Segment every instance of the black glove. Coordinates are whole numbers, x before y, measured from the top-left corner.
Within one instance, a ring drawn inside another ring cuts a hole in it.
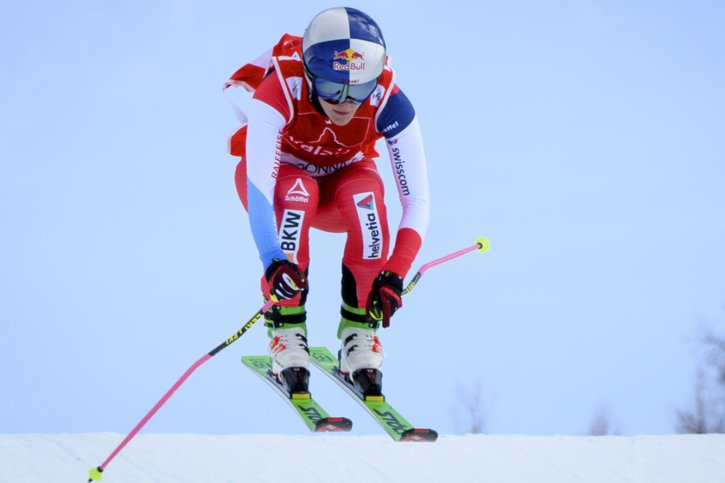
[[[374,281],[368,299],[366,309],[367,319],[380,322],[382,320],[384,329],[388,327],[390,323],[390,319],[397,309],[402,308],[402,291],[403,279],[398,275],[390,271],[383,271]]]
[[[274,259],[272,264],[265,270],[265,277],[270,289],[270,295],[273,300],[290,299],[294,297],[300,292],[307,290],[307,279],[296,264],[292,263],[285,259]]]

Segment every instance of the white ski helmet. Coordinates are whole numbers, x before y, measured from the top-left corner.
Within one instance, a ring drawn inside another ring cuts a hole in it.
[[[305,31],[302,44],[303,60],[306,75],[316,94],[324,100],[342,102],[349,100],[362,103],[374,90],[385,66],[386,52],[384,39],[377,23],[366,14],[356,9],[347,7],[337,7],[325,10],[314,17]]]

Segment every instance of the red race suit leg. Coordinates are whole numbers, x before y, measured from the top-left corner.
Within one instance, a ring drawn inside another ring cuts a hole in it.
[[[390,242],[383,182],[372,160],[364,160],[348,166],[333,174],[315,178],[298,168],[287,164],[281,164],[275,191],[274,206],[279,232],[280,246],[292,262],[296,262],[304,271],[309,267],[309,228],[313,227],[328,232],[345,232],[347,237],[343,258],[342,294],[344,302],[352,307],[364,308],[373,281],[387,261]],[[236,183],[239,196],[246,208],[246,165],[242,160],[237,167]],[[301,303],[292,298],[290,306]]]

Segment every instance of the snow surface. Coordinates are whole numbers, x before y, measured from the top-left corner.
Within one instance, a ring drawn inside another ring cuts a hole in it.
[[[587,437],[557,436],[496,436],[484,435],[442,436],[437,443],[395,443],[386,436],[324,435],[295,436],[275,435],[140,434],[106,468],[102,482],[241,483],[293,481],[297,483],[343,482],[347,483],[394,482],[580,483],[686,483],[725,482],[725,435],[621,436]],[[27,483],[33,482],[84,483],[88,481],[88,470],[102,462],[125,436],[113,433],[48,435],[42,434],[0,435],[0,482]]]

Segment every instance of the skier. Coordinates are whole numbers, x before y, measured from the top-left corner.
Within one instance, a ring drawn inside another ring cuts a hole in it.
[[[354,8],[339,7],[326,10],[314,17],[301,38],[287,34],[271,49],[236,72],[224,87],[241,86],[255,94],[246,115],[238,111],[241,120],[249,121],[230,138],[230,153],[241,158],[234,176],[238,193],[249,216],[251,229],[264,270],[261,283],[264,296],[277,302],[265,315],[273,373],[290,392],[307,392],[309,377],[309,358],[305,304],[308,288],[309,251],[308,236],[310,228],[347,234],[342,264],[342,304],[337,336],[341,340],[340,371],[366,395],[381,395],[383,349],[376,332],[380,325],[388,327],[392,316],[402,305],[402,282],[420,248],[429,217],[428,181],[421,134],[413,106],[397,85],[393,69],[389,66],[383,35],[374,19]],[[392,254],[382,180],[376,168],[376,140],[385,139],[403,213]]]

